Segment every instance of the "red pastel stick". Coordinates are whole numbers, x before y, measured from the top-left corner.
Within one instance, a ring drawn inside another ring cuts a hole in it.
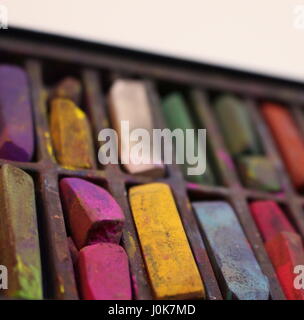
[[[302,242],[300,236],[294,233],[286,232],[280,232],[273,238],[267,242],[266,241],[265,247],[276,271],[277,275],[287,299],[292,300],[304,300],[304,289],[297,289],[294,284],[295,277],[297,276],[294,272],[294,267],[298,265],[304,265],[304,252]]]
[[[260,231],[265,242],[271,239],[279,233],[284,231],[296,233],[295,229],[292,226],[279,206],[273,201],[266,201],[255,201],[250,204],[251,213]]]
[[[302,190],[304,189],[304,142],[293,118],[288,110],[279,104],[269,103],[264,103],[262,106],[262,112],[270,128],[282,155],[284,161],[293,183],[297,189]]]
[[[124,249],[118,245],[110,243],[100,243],[87,246],[80,250],[78,263],[80,279],[80,289],[83,300],[129,300],[132,298],[128,259]]]

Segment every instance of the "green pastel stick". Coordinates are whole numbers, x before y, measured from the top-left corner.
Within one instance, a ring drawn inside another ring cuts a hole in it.
[[[222,131],[224,139],[228,148],[230,152],[233,156],[237,156],[245,154],[259,154],[260,150],[257,138],[252,124],[248,114],[241,100],[237,98],[232,95],[225,94],[217,98],[214,104],[215,113]]]
[[[195,129],[195,127],[188,111],[188,107],[182,95],[178,92],[173,92],[164,97],[162,101],[163,111],[167,124],[170,130],[174,130],[179,128],[183,130],[185,135],[186,129]],[[203,175],[188,175],[186,170],[192,166],[185,162],[181,166],[182,170],[187,181],[198,183],[202,184],[211,185],[215,184],[215,179],[209,167],[208,163],[206,163],[206,170]],[[196,133],[194,136],[195,140],[194,142],[195,148],[199,147]],[[184,158],[184,154],[178,155],[180,159]],[[200,149],[197,150],[200,152]]]
[[[241,177],[245,186],[249,188],[272,192],[277,192],[281,190],[280,185],[279,178],[277,172],[274,167],[272,162],[264,156],[243,156],[238,159],[238,164]]]
[[[3,290],[3,294],[10,298],[19,299],[43,299],[41,264],[35,201],[34,185],[31,177],[26,173],[20,169],[5,163],[0,170],[0,206],[1,210],[0,219],[0,264],[5,266],[8,270],[8,290]]]

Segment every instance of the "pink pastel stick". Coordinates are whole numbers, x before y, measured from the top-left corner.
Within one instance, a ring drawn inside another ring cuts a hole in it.
[[[67,215],[72,237],[74,242],[78,249],[80,249],[86,245],[103,242],[119,243],[120,240],[125,219],[124,215],[120,207],[108,191],[94,184],[79,178],[63,178],[60,182],[61,197],[65,211]]]
[[[97,243],[99,244],[90,245],[85,247],[80,250],[78,264],[80,280],[80,289],[82,298],[86,300],[129,300],[132,298],[130,276],[129,271],[128,258],[123,248],[118,245],[110,243]]]

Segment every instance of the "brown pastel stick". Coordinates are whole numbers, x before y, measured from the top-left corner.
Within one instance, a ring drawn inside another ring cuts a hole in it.
[[[51,91],[50,96],[50,100],[54,99],[55,98],[60,98],[69,99],[73,101],[76,105],[79,105],[81,101],[81,97],[82,91],[81,82],[77,79],[73,77],[66,77],[60,81]]]
[[[77,178],[65,178],[60,181],[60,188],[62,201],[68,218],[72,237],[78,249],[81,249],[83,246],[98,242],[106,242],[119,243],[122,233],[125,218],[121,209],[114,198],[104,189],[90,182]]]
[[[86,300],[129,300],[132,298],[130,276],[129,271],[128,258],[123,248],[118,245],[110,243],[99,243],[93,245],[87,246],[80,250],[79,259],[80,290],[82,298]]]
[[[114,128],[118,134],[119,144],[119,153],[121,161],[127,171],[132,174],[140,174],[159,175],[163,174],[164,169],[164,165],[159,161],[160,164],[154,164],[151,156],[150,155],[150,149],[152,155],[152,143],[148,144],[149,152],[144,150],[138,159],[134,159],[130,158],[132,149],[137,142],[131,141],[129,133],[125,133],[121,126],[121,121],[128,121],[129,128],[129,132],[135,129],[144,129],[148,131],[150,135],[150,143],[152,140],[153,121],[151,112],[151,108],[144,83],[142,81],[134,80],[124,80],[120,79],[115,81],[110,90],[109,95],[109,109],[112,122]],[[147,163],[136,163],[137,160],[142,160]],[[136,156],[134,152],[132,156]]]
[[[36,212],[34,187],[32,178],[26,173],[18,168],[5,164],[0,171],[0,206],[1,210],[0,219],[0,265],[6,266],[8,270],[8,290],[3,290],[3,294],[10,298],[27,299],[42,299],[43,294],[41,268],[39,240]]]
[[[93,168],[95,161],[94,162],[93,143],[89,124],[85,113],[70,100],[60,98],[52,100],[51,104],[50,125],[52,140],[57,160],[62,166],[73,169],[78,168]]]
[[[300,190],[300,191],[304,189],[304,142],[294,120],[293,119],[290,113],[284,106],[273,103],[263,103],[261,110],[271,130],[275,140],[279,148],[292,181],[296,188]]]

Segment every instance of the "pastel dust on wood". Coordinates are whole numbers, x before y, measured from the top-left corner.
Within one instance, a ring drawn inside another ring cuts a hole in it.
[[[95,164],[93,142],[90,127],[86,114],[76,105],[71,100],[58,98],[51,101],[50,120],[50,126],[52,141],[57,160],[62,166],[73,169],[78,168],[92,168]]]
[[[77,266],[78,262],[79,252],[72,238],[70,237],[69,236],[67,240],[68,242],[68,246],[72,261],[74,268],[74,270]]]
[[[169,186],[163,183],[151,183],[130,188],[129,197],[132,213],[136,226],[144,259],[154,295],[156,299],[181,299],[204,298],[205,294],[204,287],[186,235]]]
[[[81,101],[82,91],[82,86],[80,81],[76,78],[68,76],[63,79],[52,89],[50,93],[49,98],[51,100],[55,98],[60,98],[72,100],[76,105],[80,105]]]
[[[242,156],[238,158],[238,164],[241,177],[246,187],[259,190],[273,192],[277,192],[281,190],[278,174],[273,164],[270,160],[263,156]]]
[[[28,81],[27,76],[24,70],[17,66],[11,65],[0,65],[0,140],[0,158],[9,160],[27,162],[32,160],[34,149],[34,134],[31,101]]]
[[[213,265],[216,271],[223,294],[227,299],[250,300],[267,300],[269,297],[269,285],[268,280],[261,270],[259,265],[249,244],[231,206],[227,203],[223,201],[207,201],[203,202],[195,202],[192,204],[203,234],[204,239]]]
[[[152,176],[159,176],[164,174],[164,166],[162,163],[158,164],[154,164],[150,156],[150,149],[152,152],[152,129],[155,127],[151,110],[151,106],[145,85],[143,81],[134,80],[118,79],[113,84],[108,95],[109,111],[113,127],[118,134],[119,150],[120,159],[128,173],[135,174],[144,174]],[[121,121],[129,121],[129,128],[130,132],[135,129],[144,129],[148,131],[150,135],[150,145],[142,148],[143,150],[142,159],[145,159],[146,163],[136,164],[130,157],[130,152],[137,142],[130,141],[130,137],[121,130]]]
[[[178,92],[172,92],[164,97],[162,100],[162,108],[165,119],[168,126],[170,130],[182,129],[185,135],[187,129],[196,129],[195,125],[191,118],[189,111],[189,107],[186,102],[182,94]],[[213,174],[207,160],[206,167],[206,171],[201,175],[188,175],[187,170],[191,165],[187,163],[185,155],[180,148],[176,151],[181,153],[177,155],[184,163],[181,167],[185,177],[187,181],[195,183],[210,185],[215,185],[215,178]],[[197,134],[195,131],[194,140],[194,145],[196,150],[196,147],[199,153],[200,153],[202,158],[204,158],[203,153],[204,151],[199,142],[197,138]]]
[[[304,289],[298,289],[294,287],[294,282],[296,275],[294,271],[295,266],[304,265],[304,251],[301,237],[298,234],[290,232],[283,231],[278,233],[272,238],[265,243],[265,247],[268,254],[276,271],[277,275],[287,299],[292,300],[304,300]]]
[[[8,269],[8,290],[4,290],[3,294],[11,298],[26,299],[42,299],[43,295],[41,267],[39,242],[35,200],[34,186],[32,178],[26,173],[20,169],[10,165],[4,164],[0,170],[0,206],[1,210],[0,221],[0,228],[2,232],[0,234],[0,264],[5,265]]]
[[[78,263],[80,279],[80,286],[82,298],[86,300],[129,300],[132,298],[131,287],[131,283],[129,269],[128,258],[123,248],[118,245],[110,243],[97,243],[99,244],[90,245],[85,247],[80,250]]]
[[[214,103],[214,110],[222,132],[224,139],[229,150],[233,156],[238,156],[244,154],[259,154],[260,150],[259,143],[250,118],[242,101],[242,100],[232,95],[225,94],[218,97]]]
[[[278,204],[273,201],[265,200],[260,201],[255,201],[250,204],[250,207],[252,215],[264,240],[267,241],[271,239],[279,233],[284,231],[291,232],[295,232],[295,230],[290,223],[284,213],[281,209]]]
[[[63,178],[60,182],[60,189],[62,202],[67,216],[73,240],[78,249],[80,249],[86,245],[98,242],[104,242],[119,243],[121,238],[123,228],[125,219],[123,211],[115,200],[108,191],[90,182],[77,178]]]
[[[288,109],[281,105],[267,102],[262,104],[262,112],[270,128],[274,138],[280,151],[291,179],[295,187],[301,191],[304,190],[304,172],[302,169],[304,166],[304,142],[293,118]]]

